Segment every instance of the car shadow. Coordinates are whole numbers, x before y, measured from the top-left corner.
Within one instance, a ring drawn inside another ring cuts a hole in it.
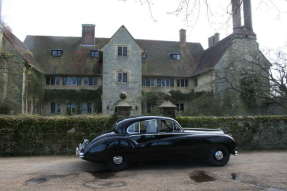
[[[207,167],[211,167],[205,162],[196,161],[184,160],[171,160],[169,161],[152,161],[144,162],[134,163],[129,166],[129,170],[174,170],[172,169],[176,170],[190,168]]]
[[[129,168],[124,171],[132,171],[151,170],[177,170],[189,168],[195,168],[210,167],[207,162],[180,160],[174,160],[172,161],[153,161],[130,163],[128,167]],[[82,171],[90,173],[110,172],[110,170],[106,165],[98,163],[94,163],[85,161],[82,161],[78,163],[78,168]]]

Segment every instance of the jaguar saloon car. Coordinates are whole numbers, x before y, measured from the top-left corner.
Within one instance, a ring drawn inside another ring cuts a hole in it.
[[[174,119],[166,117],[152,116],[143,116],[141,117],[133,117],[122,120],[114,124],[113,131],[99,136],[90,141],[86,139],[76,149],[76,154],[82,159],[94,162],[100,162],[107,163],[112,170],[121,170],[126,168],[129,162],[136,161],[159,160],[169,160],[174,159],[178,160],[183,159],[197,159],[207,161],[211,164],[217,166],[223,166],[227,164],[231,154],[236,155],[238,154],[236,144],[234,140],[231,136],[226,134],[220,129],[207,129],[199,128],[195,129],[187,128],[182,128],[180,124]]]

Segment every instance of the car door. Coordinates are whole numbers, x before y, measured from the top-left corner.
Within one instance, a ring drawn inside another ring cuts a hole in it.
[[[160,148],[162,155],[163,156],[168,159],[173,159],[178,158],[181,152],[178,150],[177,145],[177,138],[181,136],[180,132],[176,131],[175,132],[174,124],[173,120],[167,119],[161,119],[159,122],[158,128],[159,135],[158,133],[159,138],[157,144],[159,144],[161,146]]]
[[[174,122],[174,128],[175,134],[177,134],[178,135],[176,139],[174,139],[175,152],[179,158],[189,159],[192,158],[199,158],[203,155],[205,154],[206,149],[208,145],[204,141],[204,136],[201,135],[197,136],[193,133],[189,132],[190,133],[185,133],[183,132],[181,127],[180,126],[177,122]]]
[[[129,138],[133,140],[136,146],[135,150],[134,155],[133,157],[137,160],[156,160],[163,159],[165,154],[165,149],[168,145],[169,143],[162,140],[165,136],[162,135],[158,133],[159,120],[157,119],[148,119],[150,120],[146,120],[140,121],[130,125],[127,130],[128,134],[129,132]]]

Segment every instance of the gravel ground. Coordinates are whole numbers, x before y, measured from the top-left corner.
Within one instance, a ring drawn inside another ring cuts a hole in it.
[[[187,161],[159,162],[153,163],[132,165],[129,169],[116,173],[105,171],[103,166],[87,162],[74,157],[53,156],[47,157],[30,157],[0,158],[0,190],[43,191],[60,190],[74,190],[89,191],[93,190],[130,191],[142,190],[147,191],[151,190],[156,191],[174,191],[211,190],[230,191],[247,190],[280,191],[287,191],[287,151],[282,152],[260,152],[242,153],[238,156],[232,157],[228,165],[224,167],[211,167],[205,164],[200,164]]]

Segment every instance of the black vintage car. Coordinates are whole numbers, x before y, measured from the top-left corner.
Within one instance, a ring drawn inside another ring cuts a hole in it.
[[[218,166],[224,166],[229,160],[231,154],[236,155],[238,154],[235,141],[231,136],[226,134],[221,129],[183,129],[177,121],[171,118],[166,117],[148,116],[144,116],[140,117],[134,117],[119,121],[113,126],[113,131],[99,136],[95,138],[90,142],[85,139],[83,143],[79,144],[76,150],[76,154],[82,159],[94,162],[103,162],[108,164],[112,170],[121,170],[127,167],[128,162],[135,161],[158,160],[183,159],[195,159],[206,160],[213,165]]]

